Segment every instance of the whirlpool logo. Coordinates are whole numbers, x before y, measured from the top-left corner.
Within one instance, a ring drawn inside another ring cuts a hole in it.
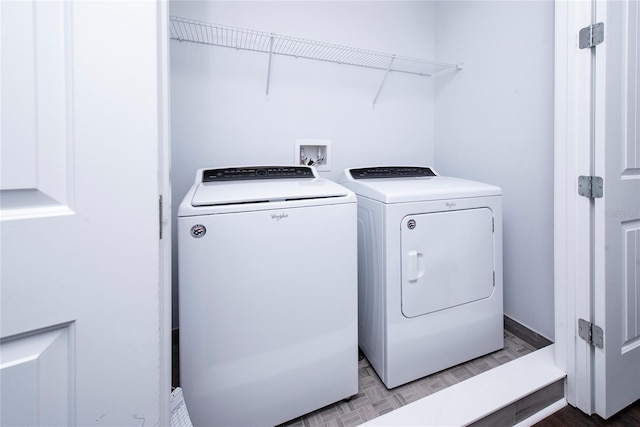
[[[206,231],[207,231],[205,226],[201,224],[197,224],[193,226],[192,227],[190,231],[191,236],[195,238],[199,238],[203,237],[206,233]]]
[[[273,213],[272,215],[271,213],[271,219],[275,220],[276,221],[280,221],[280,220],[288,218],[288,214],[284,213],[280,213],[280,214]]]

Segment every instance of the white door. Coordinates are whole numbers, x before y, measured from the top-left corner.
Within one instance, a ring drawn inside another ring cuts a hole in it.
[[[595,174],[604,178],[604,197],[595,201],[594,313],[595,323],[604,329],[604,349],[596,348],[594,355],[594,410],[603,417],[608,418],[640,397],[640,67],[640,7],[637,1],[598,1],[596,5],[597,22],[605,22],[605,42],[596,48],[595,70],[596,74],[595,141]]]
[[[162,118],[166,115],[165,44],[161,36],[166,5],[149,2],[0,2],[1,33],[1,169],[0,386],[1,392],[0,425],[118,425],[123,426],[167,424],[166,409],[169,396],[166,327],[167,306],[159,231],[158,197],[163,178],[159,165],[164,160],[159,149],[167,140]]]

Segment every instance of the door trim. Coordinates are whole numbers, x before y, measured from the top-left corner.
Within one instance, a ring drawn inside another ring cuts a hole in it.
[[[161,235],[159,242],[159,294],[160,352],[159,356],[160,374],[159,384],[160,393],[159,400],[160,404],[159,425],[171,425],[171,419],[172,335],[172,220],[170,168],[170,95],[169,42],[168,25],[169,7],[167,2],[157,2],[157,50],[158,72],[157,76],[158,96],[158,187],[162,197],[163,203],[159,205],[161,222],[159,226]]]
[[[557,1],[555,5],[555,42],[556,50],[555,54],[554,145],[554,206],[554,256],[556,365],[567,373],[566,395],[567,401],[587,414],[591,414],[593,405],[591,369],[593,356],[591,346],[577,338],[577,318],[592,319],[591,266],[591,240],[592,236],[590,200],[578,195],[578,175],[591,175],[591,50],[578,48],[578,30],[592,23],[594,16],[591,2],[577,2]]]

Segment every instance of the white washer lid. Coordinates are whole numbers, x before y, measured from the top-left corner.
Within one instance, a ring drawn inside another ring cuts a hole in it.
[[[194,184],[187,193],[179,206],[178,213],[179,217],[266,209],[307,206],[323,204],[355,203],[355,196],[352,191],[336,183],[320,177],[313,167],[301,166],[254,166],[250,167],[234,167],[197,170]]]
[[[198,184],[191,200],[191,205],[195,207],[245,203],[253,203],[337,197],[344,197],[348,195],[348,191],[343,187],[333,182],[320,178],[302,179],[295,179],[244,181],[230,181]]]
[[[340,178],[340,183],[353,191],[358,195],[362,196],[388,204],[393,203],[440,200],[446,199],[493,196],[502,195],[501,189],[496,186],[475,181],[452,177],[436,176],[407,177],[403,176],[378,178],[354,179],[351,173],[351,169],[346,169]]]

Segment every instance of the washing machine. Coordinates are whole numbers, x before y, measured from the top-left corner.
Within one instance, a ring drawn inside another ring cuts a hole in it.
[[[357,294],[357,220],[356,197],[352,192],[336,183],[319,177],[313,167],[299,166],[202,168],[178,209],[180,355],[181,385],[188,410],[195,426],[261,426],[276,425],[358,393]]]
[[[503,344],[502,225],[501,189],[495,186],[459,178],[440,176],[431,168],[407,166],[353,168],[343,171],[339,182],[356,193],[358,202],[359,345],[387,388],[392,388],[502,348]]]

